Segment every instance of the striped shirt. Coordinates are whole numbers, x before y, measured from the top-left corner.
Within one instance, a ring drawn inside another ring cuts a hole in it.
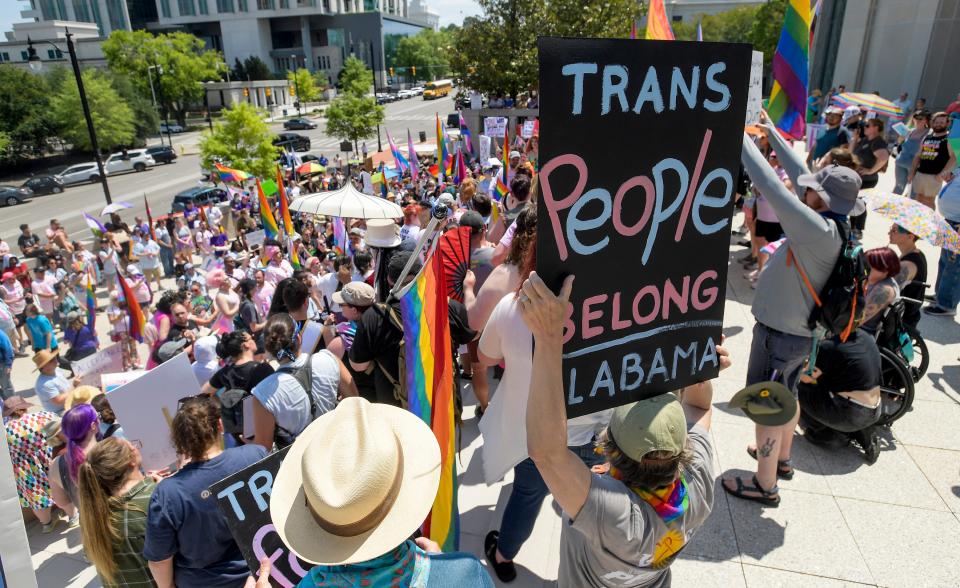
[[[114,559],[117,567],[113,582],[108,582],[101,578],[104,588],[135,587],[156,587],[146,559],[143,555],[147,524],[147,512],[151,496],[156,488],[155,482],[151,478],[146,478],[117,500],[111,500],[111,512],[120,537],[113,545]]]

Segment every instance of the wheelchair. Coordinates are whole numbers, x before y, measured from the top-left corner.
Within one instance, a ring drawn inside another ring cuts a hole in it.
[[[881,416],[877,425],[889,426],[911,409],[915,391],[915,385],[926,372],[929,366],[929,355],[925,342],[917,331],[904,325],[903,318],[905,303],[903,299],[898,299],[883,311],[875,336],[881,355]]]

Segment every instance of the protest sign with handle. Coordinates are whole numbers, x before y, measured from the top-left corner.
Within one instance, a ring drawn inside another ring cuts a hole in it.
[[[187,353],[180,354],[129,382],[107,393],[110,404],[117,418],[126,431],[134,431],[142,444],[141,455],[144,470],[158,470],[175,463],[177,456],[170,440],[170,424],[176,412],[179,399],[199,394],[200,388],[191,366]]]
[[[256,463],[212,485],[209,489],[210,496],[216,498],[218,507],[232,535],[251,570],[259,570],[259,559],[266,557],[271,559],[270,585],[276,588],[291,588],[299,583],[307,574],[312,565],[299,559],[293,551],[282,542],[273,525],[269,511],[269,500],[275,476],[289,448],[285,448],[268,456]]]
[[[500,138],[504,137],[508,125],[508,121],[507,117],[484,117],[484,136]]]
[[[101,375],[105,373],[123,372],[123,364],[122,350],[120,344],[114,344],[80,360],[71,362],[71,368],[73,372],[81,377],[82,384],[101,387]]]
[[[523,124],[521,131],[521,137],[524,139],[528,139],[532,137],[534,132],[535,120],[526,120]]]
[[[747,102],[747,110],[745,120],[745,125],[753,125],[760,123],[760,116],[762,109],[763,56],[763,53],[759,51],[752,51],[751,63]]]
[[[715,377],[719,370],[718,346],[721,335],[733,197],[739,166],[750,64],[750,46],[738,44],[551,38],[539,38],[541,104],[537,272],[556,293],[566,275],[576,275],[564,331],[563,378],[569,418],[632,402]]]

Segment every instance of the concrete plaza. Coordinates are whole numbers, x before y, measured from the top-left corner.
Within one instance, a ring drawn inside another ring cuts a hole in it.
[[[732,587],[813,586],[829,588],[860,585],[894,587],[955,586],[960,576],[960,473],[960,330],[955,319],[924,316],[920,327],[931,354],[930,371],[917,386],[913,409],[884,434],[880,459],[869,467],[854,447],[829,452],[798,438],[794,445],[795,479],[780,483],[782,502],[778,509],[765,509],[751,502],[729,498],[718,486],[712,516],[673,565],[674,585]],[[716,382],[712,434],[720,472],[751,473],[755,463],[744,450],[755,434],[753,424],[726,403],[744,382],[753,323],[750,307],[753,293],[737,260],[743,248],[731,246],[724,330],[734,363]],[[487,532],[499,526],[513,474],[492,487],[482,483],[481,441],[473,414],[475,402],[468,383],[465,388],[465,409],[460,469],[461,548],[485,560],[482,542]],[[39,587],[99,587],[94,568],[84,560],[79,529],[41,535],[38,523],[31,521],[26,524]],[[515,559],[520,577],[510,586],[535,587],[554,585],[557,576],[561,519],[554,501],[546,499],[532,535]],[[32,397],[34,377],[30,360],[22,358],[13,366],[16,389]],[[868,247],[885,245],[888,221],[872,213],[863,243]],[[934,281],[939,250],[922,242],[930,267],[929,283]],[[893,187],[893,166],[879,184],[882,190]],[[106,333],[105,319],[100,317],[99,331]]]

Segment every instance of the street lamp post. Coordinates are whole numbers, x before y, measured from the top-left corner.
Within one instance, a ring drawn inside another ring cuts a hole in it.
[[[148,77],[148,81],[150,86],[153,103],[154,108],[157,113],[159,119],[159,108],[153,83],[153,78],[150,70],[155,66],[149,66],[147,69]],[[160,131],[159,136],[161,141],[161,145],[163,145],[163,135]]]
[[[371,67],[373,75],[374,96],[376,101],[377,91],[377,86],[376,63],[374,51],[374,45],[372,40],[369,45],[370,47]],[[382,146],[379,122],[377,125],[378,153],[382,151]]]
[[[113,204],[101,156],[90,110],[82,80],[82,76],[71,33],[65,28],[65,35],[67,47],[78,88],[81,104],[97,167],[105,199],[108,205]],[[33,46],[32,40],[28,37],[28,59],[29,67],[34,71],[40,71],[42,63]],[[50,41],[43,41],[54,47],[55,51],[60,51],[58,47]]]
[[[299,64],[299,60],[294,56],[294,62],[295,66],[294,71],[294,76],[295,88],[297,96],[296,104],[298,113],[298,116],[301,116],[301,109],[302,97],[301,92],[299,86],[299,78],[298,74]],[[304,59],[304,65],[305,63],[305,57]]]
[[[163,67],[157,64],[148,67],[148,75],[150,69],[155,69],[157,73],[157,88],[159,96],[160,105],[163,110],[163,115],[164,125],[166,130],[168,143],[172,147],[173,146],[168,117],[168,113],[167,109],[163,107],[164,99],[163,88],[162,83]]]

